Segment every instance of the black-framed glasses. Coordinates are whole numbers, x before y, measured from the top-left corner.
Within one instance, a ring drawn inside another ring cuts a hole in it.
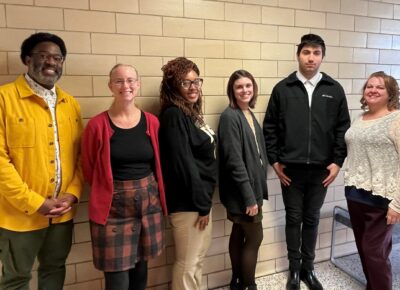
[[[36,52],[31,52],[31,55],[35,55],[39,57],[40,60],[45,61],[50,61],[51,59],[55,62],[59,64],[63,62],[65,57],[59,54],[52,54],[45,51],[38,51]]]
[[[196,78],[196,79],[192,81],[187,79],[181,81],[181,86],[185,89],[189,89],[192,85],[192,83],[195,88],[201,88],[201,87],[203,83],[203,79],[201,78]]]

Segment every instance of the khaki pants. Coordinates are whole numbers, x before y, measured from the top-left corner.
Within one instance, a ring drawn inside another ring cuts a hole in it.
[[[212,225],[210,212],[210,221],[205,230],[201,231],[196,227],[194,225],[198,217],[198,212],[178,212],[170,214],[170,221],[175,242],[175,262],[173,266],[172,281],[172,290],[199,290],[201,285],[203,261],[209,247],[211,240]]]

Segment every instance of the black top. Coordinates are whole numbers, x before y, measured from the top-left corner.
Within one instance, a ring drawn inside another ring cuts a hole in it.
[[[263,198],[268,199],[267,186],[267,160],[263,132],[252,112],[251,114],[255,130],[256,138],[245,116],[241,110],[228,107],[221,115],[218,128],[219,152],[219,189],[221,201],[229,212],[235,214],[245,214],[246,207],[257,204],[262,207],[263,202]]]
[[[278,161],[284,164],[306,164],[327,166],[332,163],[342,166],[347,153],[344,135],[350,125],[350,118],[345,93],[340,84],[324,73],[314,90],[310,109],[307,91],[303,84],[296,76],[295,72],[274,86],[269,102],[263,125],[268,159],[271,165]]]
[[[363,189],[359,189],[354,186],[345,186],[345,193],[346,199],[357,202],[376,207],[383,208],[387,209],[389,204],[392,201],[382,196],[372,194],[372,191],[367,191]]]
[[[109,117],[111,128],[115,131],[110,140],[110,154],[112,171],[114,180],[135,180],[143,178],[149,175],[153,171],[152,167],[154,163],[154,153],[150,138],[146,133],[147,126],[146,119],[143,112],[141,112],[140,121],[135,127],[127,129],[118,128]]]
[[[160,122],[159,139],[160,145],[161,161],[166,192],[168,211],[173,212],[192,211],[198,212],[201,217],[209,214],[212,204],[212,198],[217,178],[216,145],[216,136],[211,134],[206,130],[200,128],[190,117],[185,115],[179,108],[172,106],[160,114]]]

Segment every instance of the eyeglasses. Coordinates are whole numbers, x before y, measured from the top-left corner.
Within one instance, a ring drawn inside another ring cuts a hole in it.
[[[135,85],[138,80],[136,79],[131,78],[127,79],[116,79],[111,81],[114,85],[122,87],[120,86],[122,86],[126,83],[130,86]]]
[[[203,81],[203,79],[199,78],[196,79],[192,81],[190,80],[185,80],[181,81],[181,85],[185,90],[186,88],[186,90],[190,88],[192,84],[193,84],[195,88],[201,88]]]
[[[38,56],[41,61],[50,61],[51,58],[54,62],[55,62],[59,64],[63,62],[64,61],[64,57],[62,55],[58,54],[53,54],[43,51],[40,51],[36,52],[31,52],[31,55],[35,55]]]

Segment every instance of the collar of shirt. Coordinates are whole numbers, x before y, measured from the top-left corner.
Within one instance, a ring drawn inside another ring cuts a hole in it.
[[[320,72],[318,72],[310,79],[305,78],[298,70],[296,73],[296,77],[304,84],[308,83],[315,87],[322,78],[322,73]]]
[[[55,104],[57,97],[56,93],[55,86],[51,89],[50,90],[45,88],[39,84],[34,80],[26,73],[25,75],[25,79],[26,79],[29,85],[36,95],[37,95],[45,100],[50,106],[51,103],[51,105]]]
[[[304,86],[306,89],[308,97],[309,107],[311,107],[312,100],[312,96],[315,88],[318,83],[322,78],[322,73],[319,72],[314,75],[311,79],[306,79],[298,70],[296,73],[297,78],[304,84]]]

